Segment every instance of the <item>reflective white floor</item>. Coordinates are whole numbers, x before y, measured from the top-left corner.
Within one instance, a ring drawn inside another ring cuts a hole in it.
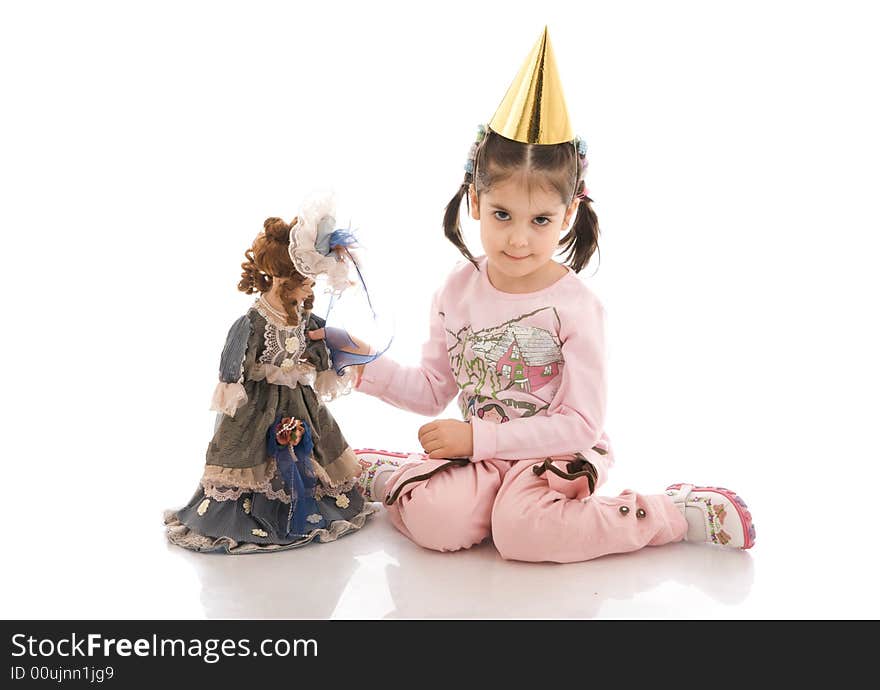
[[[191,553],[166,543],[157,513],[154,520],[138,522],[134,531],[101,522],[96,506],[82,506],[92,516],[76,518],[79,528],[94,528],[80,539],[58,538],[39,547],[23,533],[4,550],[3,618],[286,618],[309,619],[412,618],[800,618],[877,617],[880,612],[874,588],[873,556],[866,550],[845,552],[832,546],[811,548],[796,535],[787,540],[783,515],[760,511],[759,544],[750,553],[680,543],[578,564],[563,565],[505,562],[488,542],[464,552],[442,554],[421,549],[398,534],[381,511],[362,530],[333,543],[276,554],[232,557]],[[51,517],[59,530],[69,522],[63,511]]]
[[[503,562],[489,542],[465,552],[439,554],[426,551],[399,537],[384,514],[379,514],[370,528],[334,544],[297,553],[286,553],[270,566],[255,559],[203,558],[179,552],[174,557],[196,572],[204,615],[217,617],[398,618],[503,618],[625,616],[634,613],[633,601],[647,615],[680,615],[674,602],[683,592],[689,610],[695,613],[702,607],[728,608],[746,601],[754,582],[753,559],[745,554],[675,545],[669,549],[654,549],[628,557],[611,557],[584,564],[564,565]],[[719,569],[726,573],[725,578],[717,578]]]
[[[204,411],[203,387],[180,376],[174,395],[167,395],[167,382],[157,379],[132,393],[125,380],[83,390],[86,402],[58,420],[58,434],[71,440],[66,452],[50,444],[33,452],[39,428],[5,447],[4,463],[6,494],[1,506],[8,533],[0,570],[0,615],[5,618],[271,618],[323,619],[332,618],[880,618],[880,599],[876,586],[878,559],[873,533],[878,467],[875,442],[860,419],[840,408],[840,429],[851,428],[819,446],[803,425],[814,407],[810,399],[788,401],[753,419],[749,447],[719,441],[743,408],[765,404],[747,391],[717,396],[714,405],[696,406],[686,390],[667,392],[668,409],[622,405],[627,430],[617,435],[617,463],[600,493],[612,496],[627,488],[650,493],[676,481],[704,481],[734,488],[748,503],[757,527],[757,546],[745,553],[706,545],[674,544],[572,565],[536,564],[503,561],[489,542],[463,552],[437,553],[415,546],[394,529],[382,509],[359,531],[330,544],[315,544],[288,552],[233,557],[192,553],[166,543],[161,510],[182,505],[192,493],[203,468],[205,444],[213,427],[213,417]],[[357,393],[330,404],[355,447],[375,438],[377,446],[412,451],[420,419]],[[663,420],[676,418],[675,410],[688,409],[688,430],[671,449],[655,445]],[[142,395],[148,390],[156,405],[107,405],[114,396]],[[145,434],[134,436],[131,409],[142,409]],[[624,400],[639,402],[637,389]],[[653,433],[632,433],[629,429],[653,429]]]

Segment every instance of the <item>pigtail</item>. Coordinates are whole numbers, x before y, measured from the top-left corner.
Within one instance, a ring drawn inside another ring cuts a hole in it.
[[[565,254],[564,261],[577,273],[587,266],[592,256],[598,249],[599,226],[597,217],[591,205],[592,200],[587,196],[581,181],[580,201],[574,221],[570,229],[560,241],[559,246]]]
[[[467,194],[472,178],[472,174],[466,173],[464,181],[456,194],[447,205],[445,211],[443,224],[445,236],[452,244],[456,246],[463,256],[475,266],[479,271],[477,262],[465,244],[463,240],[460,222],[460,210],[463,197],[467,199],[469,210],[469,198]]]

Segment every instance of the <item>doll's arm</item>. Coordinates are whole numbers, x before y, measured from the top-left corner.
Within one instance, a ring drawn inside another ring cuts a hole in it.
[[[403,366],[384,356],[365,365],[357,389],[398,407],[415,413],[430,416],[440,413],[456,395],[458,387],[449,363],[444,323],[440,307],[439,293],[434,296],[432,303],[429,338],[423,345],[421,365],[414,367]]]
[[[234,416],[237,409],[247,401],[247,396],[243,384],[243,371],[248,342],[252,329],[251,323],[247,315],[238,319],[230,329],[220,358],[219,375],[220,380],[215,389],[211,404],[211,410],[221,412],[229,416]]]
[[[316,372],[321,373],[329,369],[331,365],[329,353],[325,341],[325,320],[313,314],[309,314],[305,330],[306,340],[306,345],[301,358],[316,368]]]
[[[561,368],[561,385],[550,403],[546,415],[515,419],[502,424],[496,424],[475,415],[471,420],[473,435],[473,461],[495,458],[511,460],[536,458],[582,452],[592,448],[602,436],[606,409],[606,378],[604,332],[604,311],[598,301],[580,305],[574,317],[565,320],[569,328],[560,332],[564,362]]]
[[[327,339],[326,321],[318,316],[311,315],[306,333],[308,341],[304,355],[304,359],[315,367],[317,373],[313,389],[323,401],[331,401],[350,392],[355,380],[356,375],[353,367],[348,367],[342,374],[338,374],[334,366],[332,350]]]

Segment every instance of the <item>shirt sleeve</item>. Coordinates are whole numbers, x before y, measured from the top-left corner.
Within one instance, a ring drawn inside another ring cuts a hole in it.
[[[432,300],[429,337],[422,347],[421,365],[414,367],[403,366],[383,355],[365,366],[358,390],[376,397],[399,408],[427,416],[433,416],[443,411],[459,390],[448,359],[446,335],[439,291]]]
[[[221,355],[219,369],[219,380],[213,395],[210,409],[231,416],[247,401],[247,395],[243,385],[243,371],[248,342],[253,327],[248,316],[244,315],[237,320],[230,329]]]
[[[561,384],[544,415],[515,419],[500,425],[475,416],[471,419],[473,438],[473,461],[490,459],[517,460],[569,454],[591,449],[602,436],[606,409],[606,377],[604,331],[604,310],[599,302],[594,301],[579,309],[577,315],[564,321],[560,333],[561,347],[564,363],[561,369]]]

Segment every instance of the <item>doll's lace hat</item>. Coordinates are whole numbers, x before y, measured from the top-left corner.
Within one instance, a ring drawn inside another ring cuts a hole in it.
[[[350,230],[336,228],[335,207],[335,199],[331,193],[316,193],[308,197],[303,204],[296,223],[291,227],[288,251],[297,271],[303,275],[316,279],[320,276],[326,276],[329,289],[335,293],[339,293],[354,284],[349,275],[350,264],[353,260],[350,250],[356,240]]]

